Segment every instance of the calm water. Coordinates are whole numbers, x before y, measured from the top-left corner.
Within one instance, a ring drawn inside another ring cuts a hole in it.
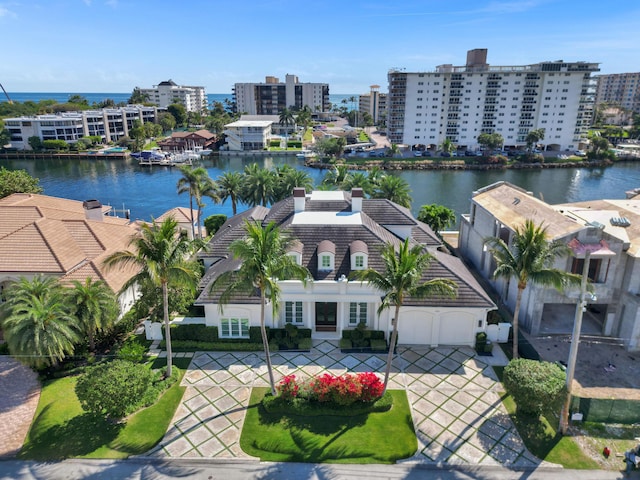
[[[624,192],[640,186],[640,163],[622,163],[613,167],[593,169],[565,169],[486,171],[410,171],[396,173],[407,181],[412,189],[413,204],[412,211],[416,214],[421,205],[433,203],[441,204],[453,209],[458,214],[469,212],[469,202],[473,191],[500,180],[508,181],[530,191],[550,203],[573,202],[603,198],[616,199],[624,198]],[[177,168],[161,167],[140,167],[135,160],[92,160],[0,160],[0,165],[10,169],[25,169],[32,175],[39,178],[46,194],[79,200],[97,199],[118,209],[131,209],[132,218],[149,220],[176,206],[188,207],[188,196],[176,194],[176,184],[181,175]],[[254,162],[267,167],[288,164],[307,171],[316,183],[320,182],[325,172],[305,167],[294,157],[253,157],[249,156],[209,160],[202,162],[214,180],[225,170],[242,171],[246,164]],[[205,216],[217,213],[232,215],[230,202],[220,205],[215,205],[206,200]]]

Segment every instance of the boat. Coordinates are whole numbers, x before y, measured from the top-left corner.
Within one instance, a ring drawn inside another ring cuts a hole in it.
[[[296,157],[301,159],[305,159],[315,157],[315,153],[311,151],[307,150],[300,151],[302,152],[296,154]]]

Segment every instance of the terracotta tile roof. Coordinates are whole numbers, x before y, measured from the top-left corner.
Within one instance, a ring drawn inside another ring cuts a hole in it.
[[[114,291],[118,291],[135,272],[131,269],[119,269],[105,272],[101,262],[106,256],[116,251],[127,249],[132,236],[139,232],[138,224],[114,217],[101,217],[101,221],[87,219],[81,202],[40,195],[17,194],[0,199],[0,274],[14,276],[18,275],[42,273],[60,276],[63,280],[76,279],[81,280],[89,276],[104,280]]]
[[[181,207],[176,207],[159,216],[156,221],[160,223],[164,221],[168,217],[174,218],[178,223],[186,223],[191,224],[191,216],[189,208]],[[193,221],[197,223],[198,215],[198,211],[195,209],[193,209]]]

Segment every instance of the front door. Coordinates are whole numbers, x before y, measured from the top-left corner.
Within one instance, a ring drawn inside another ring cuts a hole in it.
[[[316,331],[321,332],[335,332],[337,324],[337,302],[315,302],[315,310],[316,314],[315,319]]]

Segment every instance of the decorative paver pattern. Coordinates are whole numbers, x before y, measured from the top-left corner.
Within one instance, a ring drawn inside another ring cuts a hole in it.
[[[0,458],[14,456],[22,446],[36,410],[40,395],[40,386],[36,374],[30,369],[8,356],[0,356],[0,405]]]
[[[533,466],[541,462],[528,452],[503,406],[497,392],[499,383],[486,357],[477,357],[472,349],[463,347],[421,348],[399,347],[393,362],[389,385],[390,389],[405,389],[410,403],[414,426],[418,440],[418,448],[415,455],[401,462]],[[188,388],[163,441],[150,454],[154,456],[169,457],[201,457],[225,459],[250,459],[239,447],[239,439],[252,386],[269,386],[264,356],[261,352],[203,352],[195,355],[181,383]],[[334,342],[316,341],[310,353],[272,353],[272,362],[276,381],[287,375],[293,374],[302,379],[328,372],[338,376],[347,372],[383,371],[387,355],[343,354]],[[506,358],[499,358],[498,363],[506,364]]]

